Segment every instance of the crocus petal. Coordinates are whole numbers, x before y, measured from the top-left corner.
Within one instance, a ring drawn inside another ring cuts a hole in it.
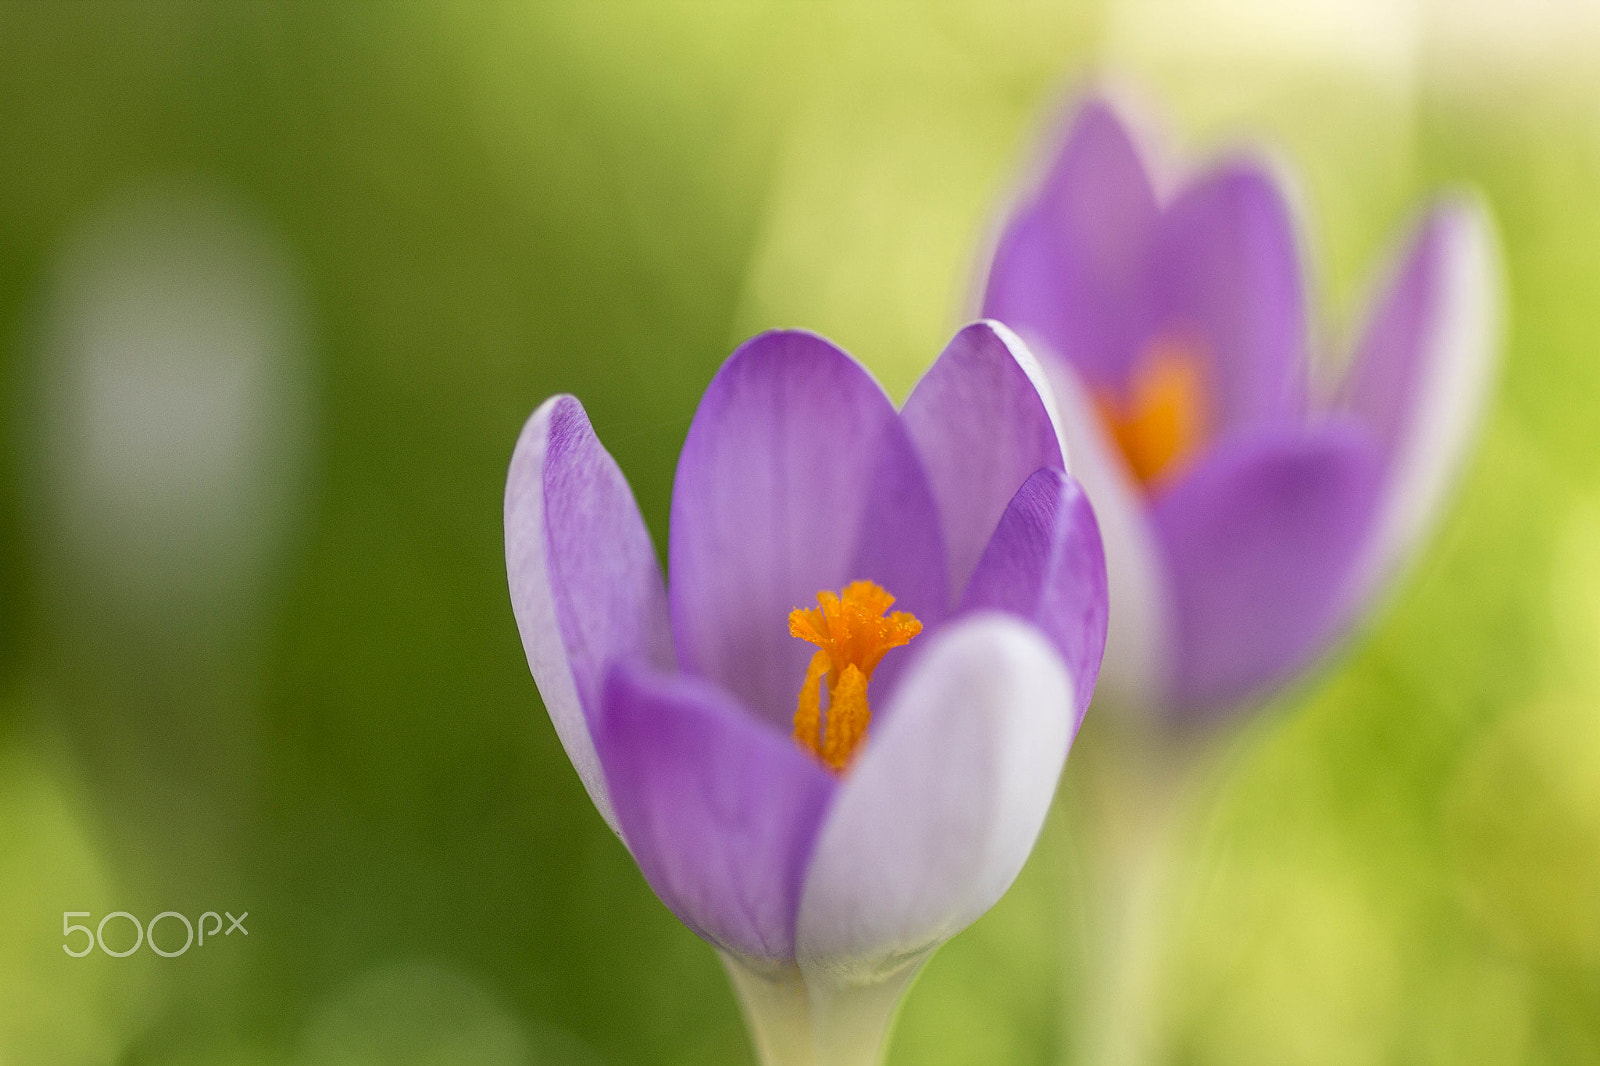
[[[788,635],[787,619],[792,608],[813,604],[816,592],[868,577],[898,596],[900,608],[928,621],[942,618],[949,606],[937,513],[914,449],[890,401],[870,375],[844,352],[812,333],[787,331],[762,334],[743,345],[720,370],[703,396],[680,457],[673,494],[669,552],[671,618],[681,665],[722,685],[759,715],[786,727],[794,712],[794,700],[813,649]]]
[[[1227,442],[1155,500],[1153,517],[1170,565],[1177,643],[1176,697],[1180,705],[1199,710],[1233,703],[1283,678],[1309,658],[1329,631],[1375,512],[1382,466],[1372,435],[1350,418],[1313,428],[1266,431]]]
[[[1144,259],[1160,214],[1154,190],[1131,133],[1106,102],[1093,99],[1078,109],[1069,135],[1033,199],[1013,219],[1002,234],[992,262],[983,305],[983,315],[1005,322],[1031,343],[1039,343],[1072,362],[1099,388],[1121,384],[1148,324],[1134,313]]]
[[[1500,306],[1498,277],[1489,221],[1480,203],[1460,198],[1438,205],[1425,216],[1370,322],[1346,381],[1343,404],[1377,433],[1387,461],[1385,508],[1372,544],[1359,597],[1379,583],[1422,534],[1453,480],[1479,421],[1492,378]]]
[[[796,944],[797,960],[809,983],[868,984],[895,974],[984,913],[1014,881],[1042,826],[1072,736],[1072,682],[1052,646],[1035,628],[1009,616],[992,613],[957,621],[932,638],[892,699],[899,705],[885,725],[875,729],[839,790],[819,836],[802,893]]]
[[[1158,333],[1203,353],[1204,378],[1211,404],[1209,420],[1216,431],[1302,416],[1305,404],[1306,330],[1303,277],[1289,208],[1273,176],[1253,163],[1238,161],[1223,166],[1187,187],[1166,212],[1150,258],[1150,291]]]
[[[718,688],[693,677],[652,674],[624,665],[611,673],[598,745],[621,830],[646,879],[665,904],[689,927],[716,945],[752,960],[793,958],[797,906],[805,867],[835,786],[834,778],[787,737],[756,719]]]
[[[1074,734],[1091,699],[1105,646],[1108,608],[1107,570],[1099,529],[1087,497],[1072,476],[1054,470],[1040,469],[1021,486],[1004,513],[966,591],[958,613],[987,609],[1007,611],[1035,624],[1055,645],[1075,686]]]
[[[615,831],[617,824],[592,739],[607,670],[613,661],[635,659],[669,667],[673,657],[665,591],[654,549],[630,489],[615,461],[599,442],[580,403],[571,396],[555,396],[543,403],[527,421],[515,448],[507,480],[504,507],[507,571],[513,609],[532,673],[558,735],[600,813]]]
[[[904,408],[902,417],[921,458],[939,508],[949,568],[949,590],[958,598],[1007,505],[1022,483],[1039,468],[1065,470],[1065,459],[1050,394],[1039,365],[1013,332],[996,322],[978,322],[960,330],[915,387]]]
[[[1160,709],[1168,696],[1172,616],[1165,565],[1143,491],[1133,480],[1124,459],[1106,433],[1080,379],[1070,366],[1053,359],[1045,366],[1059,410],[1073,469],[1093,505],[1104,547],[1110,583],[1110,612],[1109,629],[1096,691],[1103,701],[1119,705],[1129,713],[1140,714]]]

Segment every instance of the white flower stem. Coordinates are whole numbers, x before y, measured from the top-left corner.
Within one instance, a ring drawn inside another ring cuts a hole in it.
[[[1072,1062],[1084,1066],[1144,1066],[1161,1058],[1161,1035],[1157,1021],[1160,969],[1169,936],[1173,885],[1197,791],[1202,791],[1227,737],[1218,733],[1179,736],[1125,727],[1102,734],[1087,775],[1084,818],[1087,903],[1085,970],[1079,977],[1066,1047],[1073,1051]]]
[[[794,963],[759,965],[726,953],[720,953],[738,997],[762,1066],[881,1066],[890,1032],[904,994],[921,967],[921,958],[881,981],[866,985],[809,985]]]
[[[761,973],[728,954],[719,952],[736,992],[760,1062],[765,1066],[814,1066],[815,1061],[809,1003],[806,988],[797,968],[792,966]]]

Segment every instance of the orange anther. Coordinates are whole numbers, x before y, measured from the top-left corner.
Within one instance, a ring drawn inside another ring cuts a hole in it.
[[[817,593],[818,608],[795,608],[789,615],[790,635],[818,646],[800,690],[794,721],[794,739],[837,774],[847,768],[865,737],[871,715],[866,693],[873,671],[888,650],[908,644],[922,629],[921,621],[905,611],[884,616],[895,597],[871,581],[861,580],[847,585],[838,596],[827,589]],[[828,704],[825,722],[821,699],[824,676],[827,682]]]
[[[1208,430],[1207,396],[1202,373],[1203,352],[1195,341],[1179,335],[1165,334],[1153,341],[1142,355],[1131,378],[1125,398],[1103,390],[1094,394],[1098,412],[1126,459],[1133,474],[1147,489],[1177,470],[1200,446]]]

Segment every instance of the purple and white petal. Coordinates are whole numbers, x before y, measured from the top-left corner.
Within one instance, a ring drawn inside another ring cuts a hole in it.
[[[837,782],[785,735],[756,719],[721,690],[697,678],[656,674],[625,666],[613,671],[607,687],[605,713],[596,739],[621,830],[646,879],[665,904],[695,932],[723,949],[755,961],[793,958],[796,915],[804,871]]]
[[[515,448],[507,480],[504,507],[506,562],[512,605],[530,667],[555,729],[602,817],[615,831],[617,824],[592,739],[607,670],[615,660],[637,660],[670,669],[673,659],[665,589],[654,549],[630,489],[617,464],[596,438],[581,404],[571,396],[555,396],[543,403],[527,421]]]
[[[802,893],[796,941],[797,960],[809,984],[865,984],[898,972],[986,912],[1013,882],[1040,831],[1072,738],[1073,683],[1054,648],[1037,629],[1006,614],[987,614],[956,621],[932,637],[892,698],[897,706],[881,728],[877,726],[843,782],[816,843]]]
[[[919,454],[939,508],[949,569],[949,592],[957,600],[1012,496],[1028,477],[1041,468],[1065,470],[1065,456],[1050,393],[1042,368],[1012,331],[996,322],[979,322],[960,330],[915,387],[901,414]]]
[[[1449,490],[1479,424],[1492,381],[1501,307],[1500,290],[1491,226],[1484,206],[1475,199],[1455,198],[1435,206],[1422,220],[1373,314],[1345,383],[1342,406],[1365,421],[1379,437],[1387,465],[1384,508],[1352,601],[1363,603],[1421,537]]]
[[[1079,378],[1069,366],[1053,360],[1045,366],[1059,410],[1074,473],[1093,506],[1105,552],[1110,585],[1109,630],[1096,692],[1103,700],[1137,715],[1163,707],[1170,689],[1172,609],[1166,569],[1143,491],[1135,482],[1124,458],[1108,435]]]
[[[673,494],[669,553],[672,628],[683,668],[719,683],[760,716],[787,729],[812,649],[788,635],[787,618],[793,607],[811,605],[819,589],[838,589],[853,579],[870,578],[897,595],[903,609],[941,617],[947,611],[943,550],[933,497],[921,483],[921,468],[894,407],[875,380],[847,354],[814,333],[786,331],[762,334],[743,345],[721,368],[702,399],[681,454]],[[878,569],[870,574],[856,571],[863,564]],[[894,507],[880,506],[888,492]]]
[[[1264,431],[1234,438],[1214,451],[1154,501],[1153,519],[1168,560],[1176,626],[1174,695],[1179,706],[1196,711],[1231,705],[1291,675],[1318,651],[1337,621],[1342,598],[1366,540],[1378,501],[1382,468],[1375,441],[1365,427],[1348,418],[1314,427]]]
[[[1160,213],[1150,178],[1132,133],[1107,102],[1095,98],[1077,110],[1069,134],[1032,198],[1003,231],[992,261],[983,304],[983,316],[1003,321],[1032,343],[1039,343],[1075,364],[1099,388],[1122,384],[1150,322],[1137,314],[1145,259]]]
[[[1202,355],[1203,376],[1211,404],[1208,421],[1217,432],[1303,417],[1306,403],[1306,323],[1303,274],[1290,209],[1274,176],[1258,164],[1234,160],[1187,186],[1165,213],[1151,252],[1148,284],[1158,336],[1191,348]]]
[[[964,595],[958,614],[992,609],[1009,612],[1033,624],[1055,645],[1074,684],[1074,735],[1092,698],[1107,638],[1108,584],[1104,551],[1094,513],[1083,490],[1071,476],[1056,470],[1040,469],[1023,484],[1006,509]]]

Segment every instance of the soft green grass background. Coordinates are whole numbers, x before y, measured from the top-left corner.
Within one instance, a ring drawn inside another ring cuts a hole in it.
[[[675,455],[702,387],[738,339],[769,325],[805,325],[833,335],[902,395],[969,307],[974,262],[1041,129],[1100,54],[1101,11],[979,5],[51,5],[0,5],[0,327],[6,426],[0,520],[0,1064],[692,1063],[749,1061],[735,1006],[712,954],[661,907],[589,805],[537,701],[506,600],[499,514],[504,473],[521,420],[552,391],[579,394],[662,543]],[[1511,314],[1501,387],[1463,493],[1425,558],[1349,650],[1244,732],[1193,813],[1165,943],[1157,1042],[1166,1061],[1189,1063],[1574,1063],[1600,1061],[1600,179],[1596,84],[1549,71],[1512,84],[1456,76],[1434,55],[1402,94],[1338,73],[1153,63],[1127,71],[1197,144],[1263,129],[1299,170],[1328,335],[1345,334],[1368,279],[1426,189],[1467,181],[1490,198],[1505,251]],[[250,624],[203,642],[122,617],[92,587],[45,565],[28,462],[32,318],[64,234],[121,189],[170,179],[222,188],[280,232],[308,297],[316,399],[312,456],[290,546]],[[1092,720],[1040,849],[1010,897],[937,957],[907,1003],[892,1063],[1067,1062],[1081,864],[1071,814],[1074,768],[1095,757]],[[65,958],[56,926],[61,911],[250,910],[250,934],[183,957]]]

